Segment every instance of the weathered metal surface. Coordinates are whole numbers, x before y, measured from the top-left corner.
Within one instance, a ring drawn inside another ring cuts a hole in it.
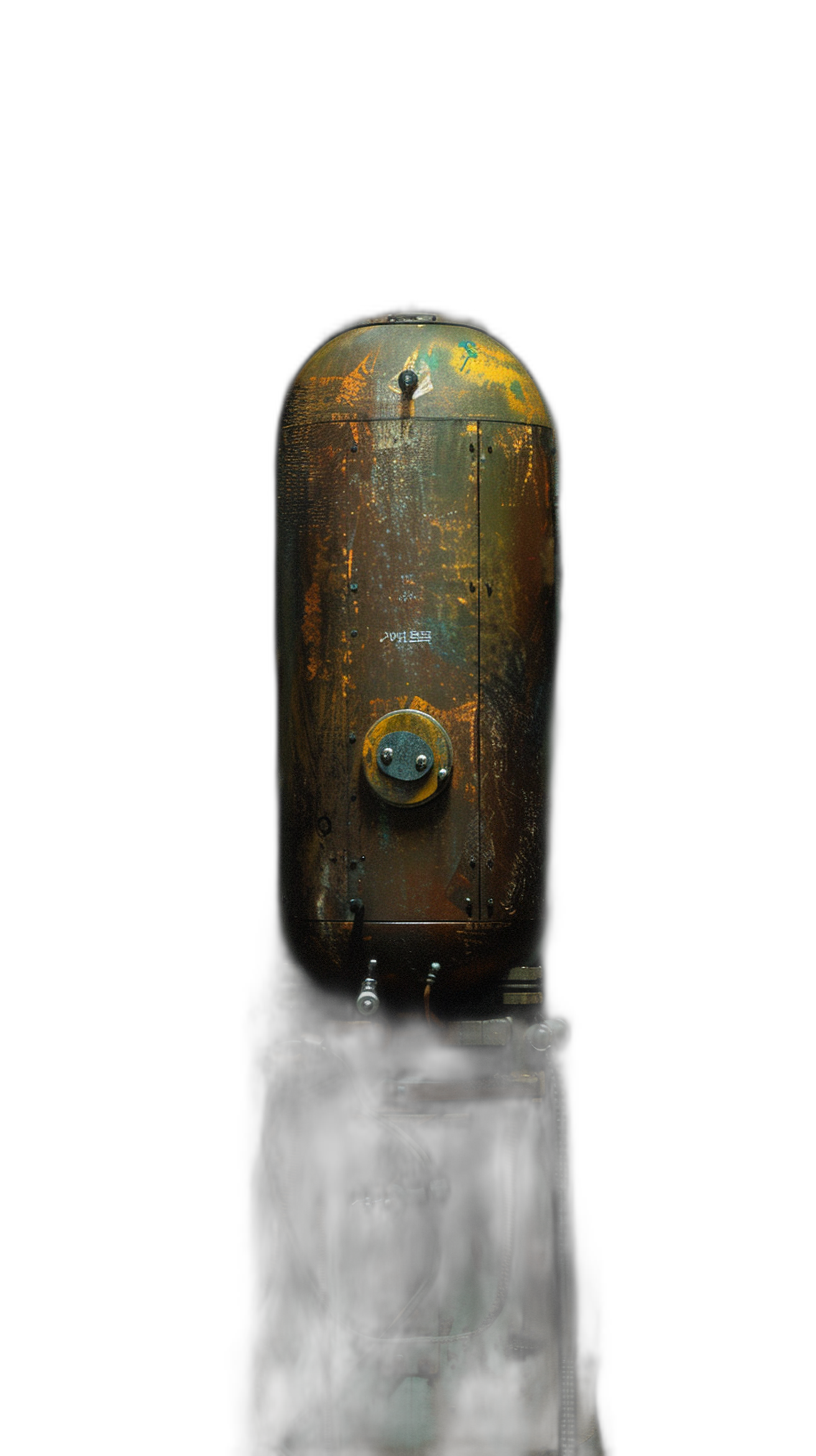
[[[480,713],[482,917],[538,920],[542,914],[546,814],[547,764],[555,644],[556,600],[555,512],[550,432],[515,424],[483,424],[480,428]]]
[[[305,919],[287,914],[286,929],[290,944],[301,965],[331,986],[356,998],[369,958],[378,957],[378,987],[388,1008],[396,1005],[421,1010],[426,975],[432,958],[442,962],[442,972],[433,992],[433,1009],[438,1016],[492,1014],[502,1006],[501,984],[508,966],[518,959],[535,956],[540,949],[540,924],[529,921],[480,921],[469,918],[445,921],[370,921],[365,914],[353,921],[350,914],[346,921]]]
[[[457,421],[413,423],[379,422],[360,429],[360,446],[349,472],[349,503],[354,525],[351,568],[357,589],[350,606],[360,633],[352,644],[348,711],[360,739],[380,716],[396,709],[417,709],[439,721],[451,740],[454,766],[453,781],[444,794],[406,814],[383,803],[369,791],[354,748],[351,752],[352,791],[360,790],[350,805],[349,894],[359,894],[366,906],[366,921],[447,921],[466,918],[464,901],[478,880],[478,866],[470,867],[467,847],[478,838],[478,789],[476,754],[478,607],[470,583],[474,575],[478,542],[476,428]]]
[[[532,377],[512,352],[483,332],[463,323],[391,324],[366,324],[329,339],[306,363],[295,378],[286,407],[289,421],[388,419],[496,419],[551,426],[551,418]],[[419,379],[410,399],[406,400],[398,378],[410,369]]]
[[[306,967],[356,991],[369,957],[378,959],[378,985],[387,997],[422,986],[431,960],[442,962],[434,1004],[481,982],[497,988],[508,966],[534,959],[541,930],[548,727],[555,638],[555,515],[552,430],[545,405],[524,367],[489,337],[459,325],[393,324],[354,329],[326,344],[298,375],[287,403],[280,440],[278,566],[282,883],[285,918],[295,950]],[[399,731],[414,731],[408,713],[428,714],[448,736],[453,768],[440,737],[431,744],[433,765],[410,785],[384,774],[376,759],[382,720]],[[428,799],[407,809],[403,800],[412,793]]]

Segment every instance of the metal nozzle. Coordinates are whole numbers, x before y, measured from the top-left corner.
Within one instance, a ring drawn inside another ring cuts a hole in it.
[[[368,976],[363,982],[356,1001],[357,1010],[362,1017],[370,1017],[375,1015],[379,1008],[380,1003],[376,990],[376,980]]]

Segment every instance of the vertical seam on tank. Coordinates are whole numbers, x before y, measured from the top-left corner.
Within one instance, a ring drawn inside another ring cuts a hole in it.
[[[482,918],[482,789],[481,762],[481,717],[482,695],[481,658],[481,602],[482,598],[481,567],[481,420],[476,420],[477,437],[476,444],[476,480],[477,554],[476,569],[477,591],[477,693],[476,716],[476,761],[477,783],[477,828],[478,834],[477,857],[478,874],[477,879],[477,918],[480,922]]]

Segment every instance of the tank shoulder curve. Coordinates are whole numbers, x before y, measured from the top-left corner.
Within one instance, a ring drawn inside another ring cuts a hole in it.
[[[528,370],[504,345],[472,326],[436,321],[372,323],[352,328],[329,339],[305,363],[293,381],[286,400],[281,423],[283,428],[324,422],[385,419],[483,419],[553,427],[548,407]],[[400,375],[411,370],[417,381],[409,398],[400,386]]]

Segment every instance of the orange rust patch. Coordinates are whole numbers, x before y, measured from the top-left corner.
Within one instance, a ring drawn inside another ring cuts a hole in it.
[[[341,382],[337,392],[338,400],[347,405],[353,405],[364,392],[367,385],[367,378],[371,374],[376,354],[369,352],[352,372],[347,375]]]

